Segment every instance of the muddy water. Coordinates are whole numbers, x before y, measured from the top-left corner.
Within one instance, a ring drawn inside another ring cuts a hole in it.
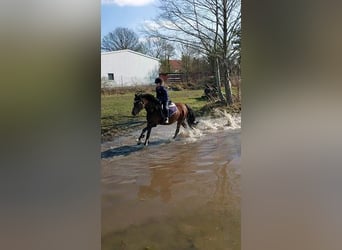
[[[240,249],[240,118],[222,113],[220,118],[212,119],[201,119],[196,130],[192,131],[181,129],[179,137],[175,140],[171,139],[175,129],[175,125],[159,126],[152,130],[149,146],[136,145],[135,140],[138,136],[140,131],[135,132],[128,136],[117,138],[112,142],[102,145],[102,250],[112,249],[139,250],[147,249],[170,250],[196,249],[211,250]]]

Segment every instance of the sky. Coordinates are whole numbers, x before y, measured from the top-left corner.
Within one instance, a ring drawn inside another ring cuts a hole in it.
[[[139,27],[146,21],[151,20],[156,17],[158,11],[157,4],[157,0],[101,0],[101,39],[110,32],[114,31],[118,27],[123,27],[128,28],[134,31],[139,35]]]

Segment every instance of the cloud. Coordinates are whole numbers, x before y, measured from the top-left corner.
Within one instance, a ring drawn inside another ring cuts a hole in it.
[[[164,20],[156,22],[156,21],[151,20],[147,20],[143,22],[143,26],[147,29],[150,30],[157,30],[163,28],[173,29],[177,29],[176,25],[174,24],[170,21],[166,21]]]
[[[155,0],[101,0],[101,3],[104,4],[113,4],[121,6],[141,6],[150,4],[155,2]]]
[[[145,20],[142,25],[148,30],[158,30],[161,26],[160,24],[154,21],[150,20]]]

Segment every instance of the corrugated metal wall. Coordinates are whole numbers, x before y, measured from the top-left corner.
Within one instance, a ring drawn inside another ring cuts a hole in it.
[[[158,77],[159,69],[159,61],[157,58],[153,58],[146,55],[129,50],[122,50],[111,52],[101,53],[101,76],[102,82],[108,85],[115,86],[127,86],[142,85],[153,84],[155,78]],[[108,74],[114,74],[114,80],[108,82]]]

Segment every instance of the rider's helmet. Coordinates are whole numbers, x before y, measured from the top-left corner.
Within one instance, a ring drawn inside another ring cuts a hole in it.
[[[162,83],[162,79],[158,77],[158,78],[155,79],[155,84]]]

